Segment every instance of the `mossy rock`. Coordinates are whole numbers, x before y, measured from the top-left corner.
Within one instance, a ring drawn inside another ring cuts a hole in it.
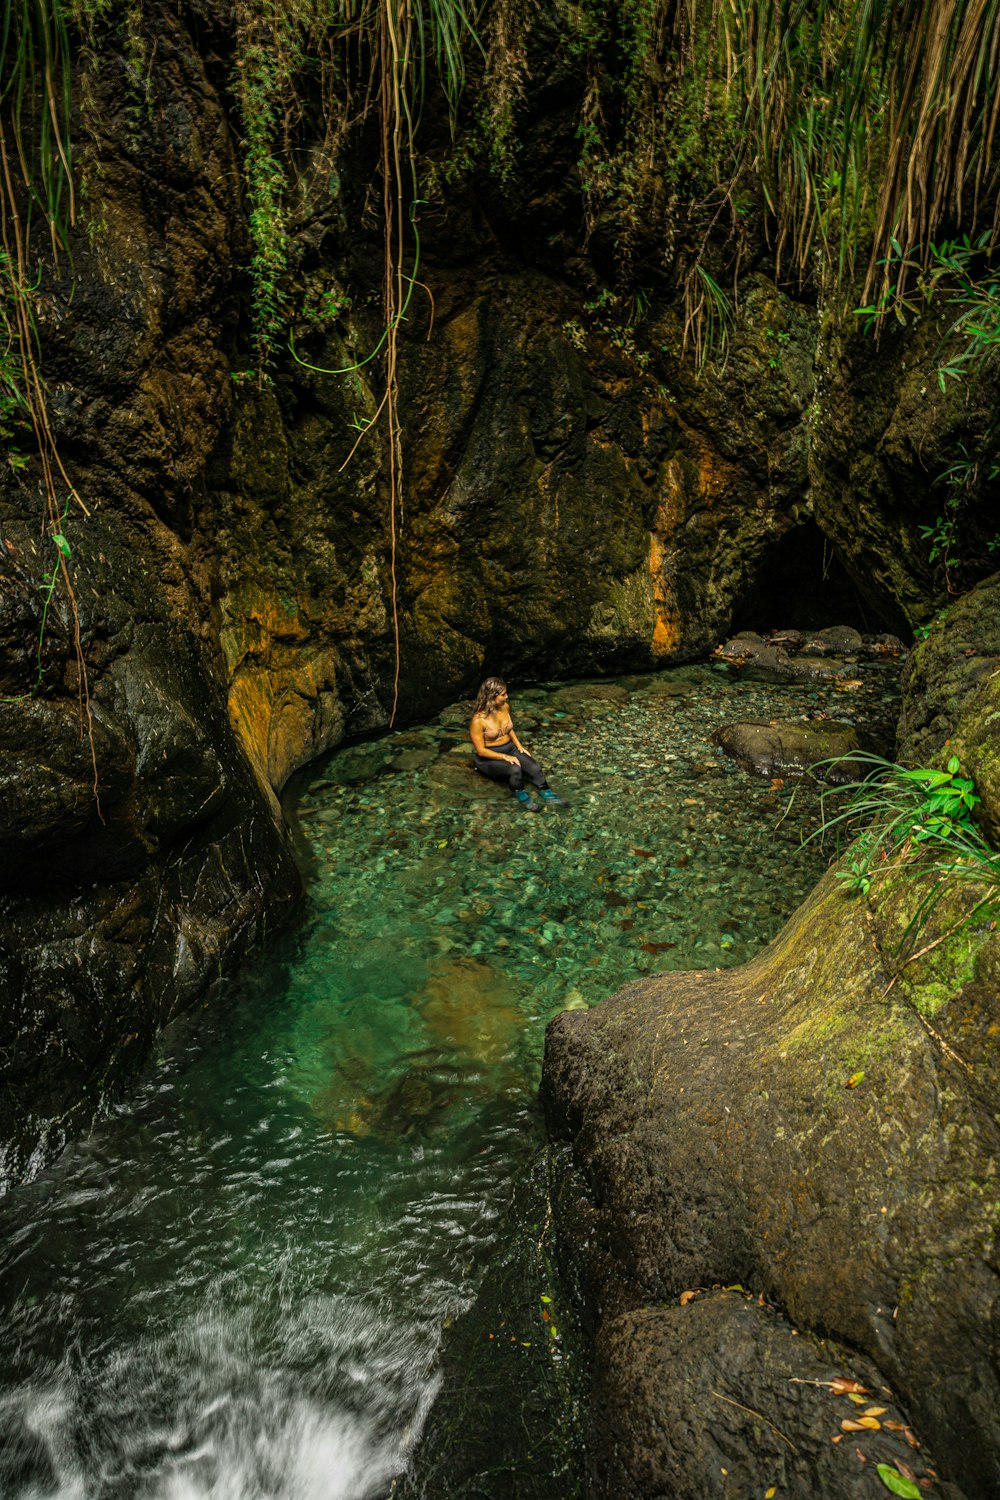
[[[948,999],[928,1021],[920,987],[939,982],[934,950],[902,967],[896,952],[903,897],[891,886],[870,906],[849,896],[831,872],[766,952],[741,969],[666,974],[632,983],[596,1009],[557,1016],[548,1032],[542,1094],[553,1134],[569,1141],[588,1194],[570,1216],[571,1258],[590,1302],[605,1320],[698,1286],[739,1283],[763,1292],[801,1327],[833,1336],[872,1359],[935,1449],[944,1472],[974,1496],[989,1494],[1000,1462],[1000,1387],[991,1331],[1000,1315],[1000,1193],[992,1188],[1000,1143],[1000,1029],[995,1024],[999,938],[985,922],[969,933]],[[928,927],[929,942],[948,928]]]
[[[908,764],[941,765],[954,754],[959,757],[963,772],[973,778],[982,801],[977,815],[990,841],[1000,846],[1000,573],[984,581],[956,602],[913,653],[907,673],[899,743],[899,758]]]
[[[864,766],[848,758],[860,748],[855,726],[832,723],[813,724],[749,721],[721,726],[712,737],[726,754],[750,771],[770,777],[801,775],[824,762],[836,760],[839,764],[823,766],[826,780],[844,783],[860,780],[864,773]]]

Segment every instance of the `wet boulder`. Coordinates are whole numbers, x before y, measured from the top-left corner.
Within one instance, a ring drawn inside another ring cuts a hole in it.
[[[860,632],[852,627],[844,626],[833,626],[811,633],[804,637],[799,648],[802,655],[809,656],[855,656],[864,648],[864,640]]]
[[[790,654],[783,644],[772,641],[762,641],[744,636],[725,642],[712,654],[721,662],[750,678],[778,683],[823,682],[848,677],[855,671],[855,665],[837,657],[828,657],[824,655]]]
[[[777,721],[748,721],[720,726],[713,737],[724,753],[748,770],[769,777],[786,777],[800,775],[818,767],[823,778],[835,783],[844,784],[860,779],[864,773],[864,764],[850,758],[860,747],[857,729],[852,725],[831,722],[793,723]],[[836,760],[836,765],[824,764]]]

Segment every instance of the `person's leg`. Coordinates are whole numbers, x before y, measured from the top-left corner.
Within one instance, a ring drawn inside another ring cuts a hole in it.
[[[549,786],[544,773],[539,763],[530,756],[518,751],[517,757],[524,774],[531,782],[539,792],[545,804],[550,805],[565,805],[562,800]]]
[[[474,756],[475,769],[481,774],[492,780],[508,785],[512,791],[516,792],[523,788],[523,772],[519,764],[512,764],[504,760]]]
[[[523,777],[528,779],[538,790],[544,789],[547,785],[545,776],[539,763],[530,756],[523,752],[515,752]]]
[[[538,811],[537,807],[524,787],[524,771],[519,763],[512,764],[504,760],[490,759],[474,756],[475,769],[489,779],[506,784],[515,796],[521,806],[527,810]]]

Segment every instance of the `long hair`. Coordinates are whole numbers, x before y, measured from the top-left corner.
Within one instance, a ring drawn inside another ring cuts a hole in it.
[[[497,698],[500,694],[506,691],[506,685],[501,679],[494,677],[489,677],[481,684],[473,709],[473,716],[489,713],[494,706]]]

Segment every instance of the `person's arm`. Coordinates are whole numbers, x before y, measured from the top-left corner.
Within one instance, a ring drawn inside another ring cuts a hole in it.
[[[523,754],[528,755],[529,753],[525,748],[519,739],[515,731],[512,722],[509,737],[513,742],[518,750]]]
[[[482,758],[499,760],[512,764],[516,764],[516,757],[500,753],[490,749],[485,745],[484,733],[482,720],[477,716],[472,719],[470,726],[470,737],[477,755]]]

